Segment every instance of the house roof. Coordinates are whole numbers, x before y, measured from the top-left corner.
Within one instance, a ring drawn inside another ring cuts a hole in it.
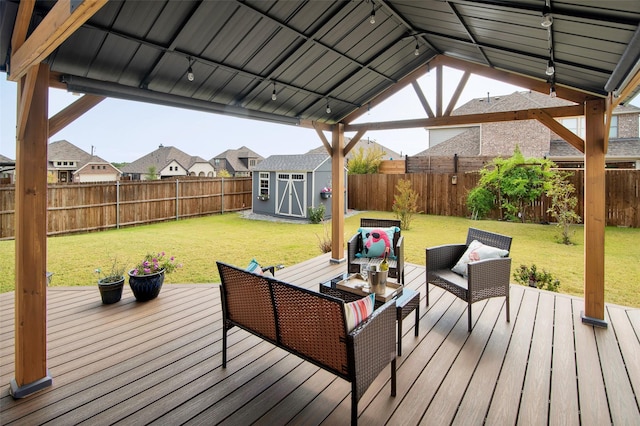
[[[416,154],[415,156],[452,156],[456,154],[460,156],[476,156],[480,155],[480,127],[478,126],[469,128],[465,131],[451,138],[425,150]]]
[[[50,163],[56,161],[75,161],[77,164],[77,169],[81,168],[86,164],[90,162],[105,164],[110,164],[109,162],[103,159],[98,156],[92,155],[74,145],[66,140],[60,140],[49,143],[47,154],[48,160]]]
[[[470,65],[509,74],[512,79],[527,76],[546,85],[546,66],[552,49],[559,97],[568,88],[600,98],[627,88],[623,102],[632,99],[640,89],[633,77],[638,71],[640,2],[631,0],[586,1],[554,0],[552,5],[553,25],[547,29],[541,26],[542,0],[435,0],[315,1],[301,2],[285,0],[255,1],[152,1],[124,0],[107,2],[76,29],[59,45],[52,43],[51,53],[44,56],[59,84],[72,91],[161,104],[289,124],[338,123],[364,109],[378,97],[411,83],[407,77],[422,75],[435,63],[459,67]],[[13,81],[25,74],[28,63],[10,63],[16,56],[10,45],[17,20],[18,0],[0,1],[0,71],[11,71]],[[25,33],[29,35],[54,7],[62,8],[68,3],[47,0],[37,1]],[[90,8],[88,2],[71,2],[79,8]],[[194,80],[187,79],[187,68],[192,67]],[[372,8],[375,12],[375,25],[369,22]],[[278,100],[271,100],[275,88]],[[413,55],[417,44],[419,55]]]
[[[330,155],[326,154],[307,154],[285,155],[273,155],[268,157],[256,166],[253,172],[264,171],[278,171],[303,172],[314,171],[322,164],[330,159]]]
[[[640,159],[640,138],[623,138],[619,139],[609,139],[608,148],[606,155],[606,159],[621,158],[626,158],[636,160]],[[584,155],[574,147],[562,140],[552,140],[550,143],[549,159],[572,158],[578,158],[583,159]]]
[[[252,150],[245,146],[243,146],[237,149],[230,149],[226,150],[212,158],[209,162],[213,163],[217,159],[221,159],[225,160],[227,166],[233,170],[227,170],[230,171],[238,172],[251,171],[250,170],[242,159],[246,159],[250,158],[260,161],[264,160],[264,158]]]
[[[199,157],[194,157],[187,154],[179,149],[172,146],[166,146],[160,145],[158,149],[122,167],[121,170],[124,173],[138,173],[142,174],[147,173],[150,167],[155,167],[158,172],[168,166],[171,162],[176,161],[187,171],[193,163],[193,158],[201,158]]]
[[[10,158],[5,156],[1,154],[0,155],[0,162],[5,163],[14,163],[15,165],[15,160],[11,159]]]
[[[365,150],[377,148],[385,153],[384,160],[398,160],[402,159],[402,155],[375,141],[375,140],[365,139],[360,139],[352,149],[348,153],[345,158],[349,159],[361,148]],[[326,148],[322,145],[318,147],[308,151],[308,154],[326,154],[327,152]],[[351,138],[345,138],[345,145],[348,144]]]

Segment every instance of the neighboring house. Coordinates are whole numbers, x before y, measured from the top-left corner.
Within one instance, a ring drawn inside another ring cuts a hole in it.
[[[537,120],[522,120],[505,122],[487,123],[462,127],[445,127],[429,128],[429,148],[415,156],[454,156],[511,157],[517,144],[525,157],[547,157],[563,167],[582,167],[584,159],[581,153]],[[620,167],[640,169],[640,108],[632,106],[619,106],[613,112],[607,158],[607,167]],[[474,99],[453,111],[452,115],[460,115],[521,110],[573,105],[572,102],[534,92],[515,92],[509,95]],[[584,116],[557,118],[565,127],[584,138]]]
[[[371,149],[376,149],[384,153],[382,160],[400,160],[404,159],[403,155],[392,150],[373,140],[367,138],[359,140],[353,148],[348,153],[345,158],[347,162],[356,153],[362,148],[365,152]],[[307,152],[310,154],[328,154],[324,144]],[[345,147],[350,142],[351,138],[345,138]]]
[[[210,161],[217,173],[225,169],[232,177],[249,177],[257,164],[258,164],[265,159],[255,152],[243,145],[240,149],[229,149],[212,158]]]
[[[160,145],[156,150],[122,167],[123,174],[133,180],[146,180],[170,178],[175,177],[186,176],[215,177],[215,172],[213,166],[201,157],[189,155],[182,151],[172,146],[166,146]],[[149,176],[152,169],[154,172],[154,176]]]
[[[48,147],[48,179],[50,183],[66,183],[73,182],[78,183],[91,182],[114,181],[119,180],[122,172],[105,160],[97,156],[90,154],[65,140],[61,140],[50,143]]]
[[[309,207],[316,208],[321,204],[325,204],[325,218],[331,218],[331,204],[332,198],[323,191],[324,188],[331,189],[331,157],[326,154],[273,155],[261,162],[254,170],[252,181],[253,202],[252,207],[254,213],[260,214],[298,219],[307,219]],[[347,172],[345,168],[345,182]]]
[[[15,173],[15,161],[1,154],[0,155],[0,184],[9,184],[14,183]]]

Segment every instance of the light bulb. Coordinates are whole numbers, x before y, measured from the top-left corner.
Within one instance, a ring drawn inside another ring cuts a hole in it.
[[[416,44],[414,55],[417,56],[420,54],[419,47],[419,46],[420,45]]]
[[[332,112],[330,107],[329,104],[327,104],[326,111],[327,114],[330,114]]]
[[[375,24],[376,20],[375,22],[375,11],[372,11],[372,13],[370,17],[370,21],[369,21],[372,25]]]
[[[548,28],[549,27],[553,24],[553,18],[551,14],[551,10],[550,10],[549,6],[545,5],[543,9],[543,13],[542,14],[543,18],[541,22],[542,27]]]
[[[549,60],[548,63],[545,73],[550,76],[554,74],[555,72],[554,62],[551,60]]]
[[[190,81],[194,81],[194,75],[193,71],[191,67],[189,67],[187,73],[187,79]]]
[[[273,101],[277,100],[277,95],[275,91],[275,89],[271,97],[271,98]]]
[[[557,95],[555,85],[552,84],[550,88],[550,96],[551,98],[555,98]]]

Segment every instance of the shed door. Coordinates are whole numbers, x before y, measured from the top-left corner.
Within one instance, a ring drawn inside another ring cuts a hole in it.
[[[305,174],[281,173],[277,173],[277,188],[276,213],[282,215],[306,218],[306,195],[305,191],[306,185],[306,181]]]

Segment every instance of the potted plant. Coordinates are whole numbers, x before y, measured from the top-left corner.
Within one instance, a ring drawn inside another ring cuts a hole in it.
[[[117,258],[113,257],[112,261],[109,269],[103,272],[101,268],[95,269],[95,272],[98,276],[98,284],[103,304],[110,304],[118,302],[121,298],[125,278],[124,276],[125,266],[119,262]]]
[[[147,254],[133,269],[128,272],[129,278],[129,284],[134,295],[138,301],[147,301],[157,297],[163,284],[165,274],[173,272],[182,265],[175,262],[175,257],[166,255],[164,251],[157,254]]]
[[[332,194],[332,191],[330,187],[323,187],[320,193],[322,199],[326,199],[331,198]]]

